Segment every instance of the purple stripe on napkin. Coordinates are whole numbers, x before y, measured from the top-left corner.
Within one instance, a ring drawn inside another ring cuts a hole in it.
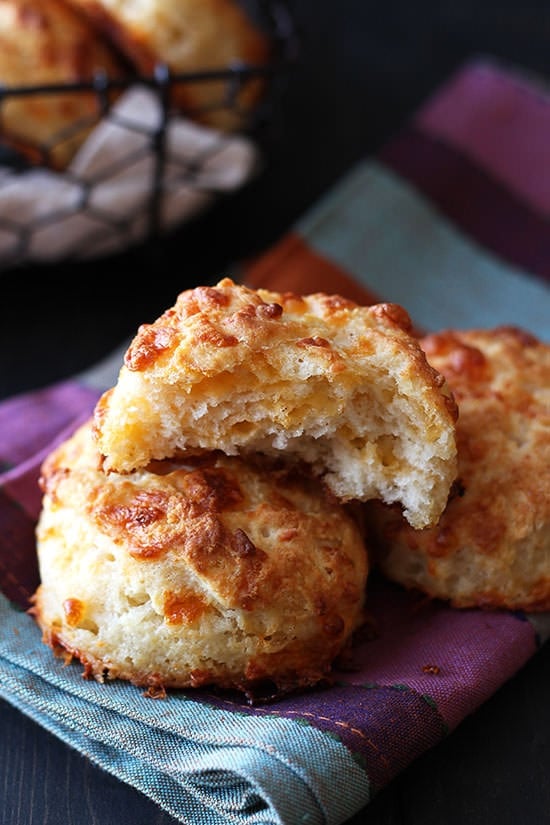
[[[0,488],[0,534],[2,538],[2,551],[0,555],[0,589],[9,600],[23,609],[27,609],[30,604],[29,600],[37,587],[39,579],[35,545],[35,519],[31,518],[19,504],[11,498]]]
[[[532,77],[522,76],[519,70],[512,72],[503,71],[496,63],[483,60],[462,68],[447,84],[420,109],[414,119],[415,125],[424,132],[447,143],[485,169],[534,209],[547,216],[550,208],[550,91]]]
[[[537,648],[536,636],[532,626],[521,614],[475,609],[456,610],[436,600],[431,601],[404,593],[400,587],[371,580],[368,603],[378,635],[375,639],[359,646],[353,670],[341,677],[350,684],[376,683],[381,684],[402,684],[435,702],[446,725],[452,729],[491,695],[528,660]]]
[[[19,395],[3,401],[0,405],[0,468],[7,470],[26,461],[48,445],[86,408],[92,409],[98,394],[88,388],[73,381],[65,381],[37,391]],[[4,476],[0,473],[0,485]]]
[[[548,218],[536,212],[504,184],[490,175],[488,171],[450,145],[411,127],[403,130],[380,152],[379,159],[401,177],[411,183],[468,236],[516,266],[550,281],[550,235]]]
[[[98,393],[71,380],[39,391],[22,395],[3,402],[0,406],[0,465],[9,468],[0,474],[0,533],[2,540],[0,559],[0,588],[7,598],[24,609],[29,607],[29,599],[38,584],[35,536],[34,531],[41,504],[41,493],[38,482],[42,462],[53,448],[71,435],[73,431],[91,415]]]

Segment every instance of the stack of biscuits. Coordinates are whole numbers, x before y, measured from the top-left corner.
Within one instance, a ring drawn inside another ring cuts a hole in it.
[[[418,339],[402,306],[385,303],[364,307],[335,294],[299,295],[251,289],[225,278],[215,286],[187,289],[154,323],[141,325],[127,351],[116,384],[99,399],[92,419],[48,457],[42,468],[43,507],[37,531],[41,580],[32,610],[48,646],[83,663],[86,674],[101,680],[123,678],[157,695],[169,688],[213,687],[239,690],[250,697],[273,696],[323,683],[350,648],[366,617],[369,574],[375,569],[400,587],[464,608],[550,610],[550,346],[515,328],[443,331]]]
[[[388,303],[365,307],[334,294],[299,295],[252,289],[226,278],[216,285],[185,290],[155,322],[141,325],[127,351],[115,385],[99,399],[92,418],[47,458],[42,469],[43,507],[36,532],[41,579],[32,610],[48,645],[68,658],[75,657],[96,680],[125,679],[157,695],[169,688],[211,687],[240,690],[249,696],[276,696],[325,681],[365,620],[371,553],[363,510],[372,499],[390,510],[395,507],[414,534],[435,528],[444,510],[457,474],[456,405],[443,375],[430,365],[402,307]]]

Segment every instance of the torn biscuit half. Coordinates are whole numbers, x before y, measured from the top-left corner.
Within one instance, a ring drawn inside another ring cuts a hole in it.
[[[376,498],[401,505],[409,522],[417,529],[435,523],[444,508],[456,473],[455,402],[441,375],[429,364],[417,339],[412,335],[407,311],[395,304],[361,306],[338,295],[320,294],[301,295],[250,289],[226,277],[213,287],[201,286],[180,293],[174,305],[153,323],[142,325],[129,347],[115,386],[106,392],[96,405],[94,430],[105,470],[126,473],[146,466],[151,460],[170,458],[189,451],[218,449],[228,455],[259,453],[305,464],[341,502]]]

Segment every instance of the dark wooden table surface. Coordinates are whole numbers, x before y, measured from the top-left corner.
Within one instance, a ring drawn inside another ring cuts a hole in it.
[[[169,305],[182,288],[219,277],[230,264],[269,247],[355,161],[376,151],[420,104],[461,62],[483,53],[550,78],[550,5],[546,2],[498,2],[427,0],[415,4],[391,0],[381,4],[358,0],[297,0],[292,4],[301,39],[300,58],[291,71],[268,164],[259,177],[238,194],[163,240],[116,257],[76,267],[67,265],[0,273],[0,398],[52,382],[87,367]],[[550,821],[550,649],[547,644],[514,678],[441,744],[416,761],[353,820],[353,825],[541,825]],[[174,825],[174,820],[138,793],[97,768],[6,703],[0,702],[0,825]]]

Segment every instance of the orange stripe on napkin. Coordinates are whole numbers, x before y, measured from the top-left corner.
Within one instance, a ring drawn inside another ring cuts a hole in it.
[[[330,294],[339,294],[360,304],[374,304],[381,300],[379,296],[360,285],[342,268],[311,249],[298,233],[289,232],[271,249],[244,265],[244,281],[251,288],[261,288],[281,292],[290,291],[299,294],[306,294],[316,292],[324,292]]]

